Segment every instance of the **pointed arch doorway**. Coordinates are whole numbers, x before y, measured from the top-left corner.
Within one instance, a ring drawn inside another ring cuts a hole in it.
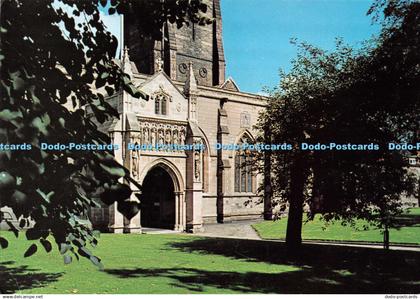
[[[152,167],[147,173],[143,180],[142,188],[141,207],[141,227],[158,228],[180,230],[184,229],[183,217],[184,212],[183,193],[179,189],[179,185],[176,176],[168,166],[163,164],[159,164]]]

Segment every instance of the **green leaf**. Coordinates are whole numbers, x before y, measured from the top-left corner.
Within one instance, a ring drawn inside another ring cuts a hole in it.
[[[82,248],[81,246],[78,250],[78,252],[81,256],[89,258],[93,255],[92,254],[87,248],[83,246]]]
[[[8,247],[8,240],[2,237],[0,237],[0,246],[3,250],[4,249]]]
[[[0,82],[0,83],[6,91],[7,92],[7,96],[10,97],[11,95],[11,90],[10,86],[6,85],[5,82],[1,81]]]
[[[95,87],[98,89],[104,86],[105,86],[106,82],[103,78],[102,80],[102,77],[99,77],[95,82]]]
[[[68,222],[71,227],[75,227],[76,225],[76,221],[74,217],[70,217],[70,220],[69,218]]]
[[[28,241],[29,240],[36,240],[40,238],[41,238],[42,234],[40,230],[38,228],[34,227],[27,230],[25,234]]]
[[[147,100],[149,100],[149,96],[135,87],[133,84],[127,84],[129,85],[124,85],[124,90],[130,94],[132,96],[136,98],[141,98]]]
[[[90,258],[91,262],[101,270],[103,270],[104,269],[103,264],[102,264],[100,259],[98,257],[94,256],[90,256]]]
[[[108,72],[105,72],[101,73],[100,77],[101,79],[105,79],[109,77],[109,73]]]
[[[25,80],[24,80],[19,76],[21,75],[20,71],[16,71],[18,72],[11,73],[9,74],[12,82],[13,87],[15,90],[19,90],[23,89],[23,88],[25,84]]]
[[[93,230],[93,232],[92,233],[95,238],[100,238],[100,231],[98,230]]]
[[[7,219],[5,219],[6,223],[8,224],[10,229],[14,234],[16,238],[18,238],[19,232],[18,228],[14,225],[14,223]]]
[[[66,264],[70,264],[72,261],[72,257],[68,255],[64,255],[63,257],[65,265]]]
[[[123,201],[119,201],[117,206],[117,210],[123,214],[127,219],[131,219],[136,215],[138,214],[139,210],[139,203],[136,201],[125,200]]]
[[[20,228],[24,228],[26,224],[26,219],[22,218],[20,221],[19,226]]]
[[[40,239],[40,241],[47,253],[51,251],[52,250],[52,246],[50,242],[48,240],[44,239]]]
[[[51,201],[51,197],[56,193],[53,191],[52,191],[47,194],[46,194],[41,190],[39,188],[35,190],[37,191],[36,192],[48,203],[52,202]]]
[[[130,198],[130,197],[132,193],[131,189],[128,185],[119,183],[115,183],[117,184],[112,185],[110,189],[106,189],[100,196],[101,200],[106,204],[111,204],[116,201],[122,201],[127,199]]]
[[[8,109],[3,109],[5,110],[0,111],[0,120],[2,120],[6,122],[10,122],[10,121],[18,118],[22,118],[23,116],[21,112],[22,111],[12,111]]]
[[[90,243],[93,247],[95,247],[99,244],[98,243],[97,239],[93,239]]]
[[[129,75],[125,74],[123,76],[123,84],[125,85],[129,85],[131,84],[131,80]]]
[[[65,243],[61,243],[60,246],[60,254],[64,254],[72,247],[69,244]]]
[[[111,96],[114,94],[114,88],[107,86],[105,86],[105,89],[110,97]]]
[[[130,94],[132,96],[136,98],[142,98],[146,100],[149,100],[149,96],[145,93],[135,87],[130,78],[129,75],[125,74],[123,76],[123,86],[124,90]]]
[[[43,134],[43,135],[48,136],[49,132],[48,127],[50,124],[50,117],[45,113],[40,117],[36,117],[32,122],[32,126],[37,129]]]
[[[92,105],[95,105],[98,110],[101,111],[106,111],[105,107],[104,106],[100,101],[99,99],[96,99],[92,101]]]
[[[36,244],[32,244],[26,251],[24,254],[25,259],[27,257],[33,256],[32,255],[37,251],[37,247]]]
[[[126,173],[125,172],[124,168],[117,166],[113,167],[109,167],[101,163],[98,165],[110,175],[116,177],[124,177]]]

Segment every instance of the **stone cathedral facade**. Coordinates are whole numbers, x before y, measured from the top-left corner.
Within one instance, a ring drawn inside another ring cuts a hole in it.
[[[130,220],[125,219],[114,206],[92,210],[92,220],[113,232],[140,232],[143,226],[194,232],[202,230],[203,224],[261,217],[265,214],[267,219],[271,212],[264,207],[256,193],[261,178],[242,162],[247,158],[243,152],[225,149],[217,150],[216,144],[229,144],[252,143],[257,133],[252,129],[257,120],[259,111],[264,108],[265,103],[261,96],[240,91],[233,79],[225,77],[225,61],[222,39],[222,23],[219,0],[206,0],[208,17],[216,19],[212,25],[200,26],[185,26],[179,29],[168,23],[163,28],[165,38],[161,40],[142,40],[135,27],[135,20],[124,20],[125,48],[122,60],[125,72],[129,73],[138,88],[150,96],[149,101],[133,98],[126,93],[115,95],[107,100],[120,111],[120,120],[103,124],[101,129],[110,134],[114,143],[123,145],[115,153],[116,158],[130,170],[132,178],[141,186],[141,212]],[[149,149],[141,145],[167,144],[192,145],[203,150]],[[128,149],[127,144],[134,145],[136,149]]]

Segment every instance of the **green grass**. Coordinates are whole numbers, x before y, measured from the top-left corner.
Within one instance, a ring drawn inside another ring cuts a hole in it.
[[[275,273],[293,271],[299,268],[287,265],[274,265],[265,263],[233,259],[219,255],[205,254],[198,252],[186,253],[172,245],[199,239],[194,237],[182,235],[121,235],[103,234],[100,239],[100,246],[95,250],[95,254],[101,257],[105,266],[105,271],[98,271],[92,263],[83,259],[79,262],[75,261],[69,265],[64,265],[60,256],[55,252],[48,254],[42,251],[31,257],[23,258],[24,251],[31,243],[21,240],[14,242],[13,238],[7,238],[11,241],[11,247],[1,252],[0,264],[12,269],[17,267],[26,273],[31,272],[36,273],[40,272],[47,276],[46,280],[51,282],[36,288],[31,288],[31,293],[186,293],[188,289],[176,285],[176,281],[171,276],[175,274],[181,277],[196,276],[201,271],[213,272],[228,271],[233,269],[238,273],[244,273],[250,270],[265,273]],[[205,286],[194,291],[216,293],[233,291],[228,289],[220,289],[210,286]],[[24,292],[28,282],[11,287]],[[8,265],[1,264],[12,260],[16,263]],[[7,284],[15,284],[14,280],[10,279]],[[3,284],[0,279],[0,290]],[[127,278],[123,272],[127,270]]]
[[[103,234],[95,253],[102,258],[105,268],[103,272],[84,259],[65,266],[57,250],[47,254],[40,248],[36,254],[28,258],[23,258],[23,253],[31,243],[20,238],[16,240],[10,233],[0,232],[11,241],[9,248],[0,251],[0,293],[58,293],[62,294],[83,293],[145,293],[149,294],[206,293],[373,293],[418,293],[420,289],[420,252],[386,252],[378,249],[344,247],[328,245],[304,245],[300,253],[288,254],[283,243],[252,240],[241,240],[194,237],[190,235],[121,235]]]
[[[302,230],[302,238],[306,240],[351,241],[376,242],[383,242],[383,236],[380,229],[370,226],[368,230],[363,230],[363,226],[368,224],[364,221],[358,221],[356,227],[342,226],[340,222],[335,222],[327,225],[317,215],[313,221],[304,222]],[[406,214],[398,218],[399,224],[398,228],[390,229],[390,239],[391,243],[420,244],[420,208],[413,208]],[[286,235],[287,218],[283,218],[277,221],[263,221],[252,226],[254,227],[262,239],[284,239]]]

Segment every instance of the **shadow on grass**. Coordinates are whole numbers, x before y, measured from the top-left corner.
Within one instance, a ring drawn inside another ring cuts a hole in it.
[[[11,294],[21,290],[31,289],[45,286],[50,283],[58,280],[58,278],[63,274],[59,273],[40,273],[38,269],[32,269],[27,266],[13,266],[14,262],[10,261],[0,263],[0,294]]]
[[[397,228],[408,227],[420,227],[420,215],[418,214],[404,214],[397,217],[397,222],[396,226]]]
[[[168,246],[187,252],[199,252],[203,254],[214,254],[252,262],[262,262],[273,264],[297,266],[296,270],[290,270],[278,273],[244,272],[238,272],[233,269],[229,271],[212,271],[204,270],[199,266],[195,268],[191,267],[163,268],[146,269],[142,268],[120,269],[107,269],[107,273],[123,278],[136,277],[165,277],[173,280],[172,285],[196,292],[206,292],[206,287],[211,287],[248,293],[420,293],[420,252],[397,251],[386,252],[377,249],[344,247],[325,245],[304,245],[301,251],[291,256],[287,254],[283,243],[248,240],[220,239],[209,238],[179,243],[173,243]],[[252,270],[252,264],[248,267]]]

